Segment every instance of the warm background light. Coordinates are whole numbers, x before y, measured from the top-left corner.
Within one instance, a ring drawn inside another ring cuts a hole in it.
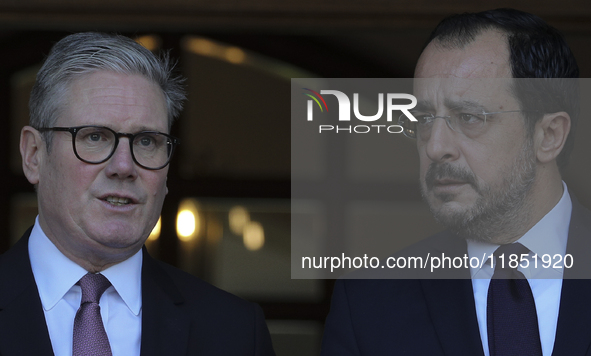
[[[213,42],[209,40],[202,38],[190,38],[185,44],[187,49],[194,53],[206,56],[211,56],[215,54],[215,53],[219,51],[218,46]]]
[[[140,44],[147,49],[151,51],[155,51],[156,50],[160,47],[161,43],[161,41],[159,37],[154,35],[143,35],[145,36],[140,36],[135,39],[136,42]]]
[[[193,199],[184,199],[179,205],[179,211],[177,217],[176,225],[177,235],[180,240],[187,242],[195,239],[198,237],[201,227],[201,223],[198,206],[197,202]]]
[[[202,37],[192,36],[186,38],[183,42],[184,49],[199,55],[222,60],[235,64],[244,64],[250,56],[242,49],[235,46],[231,46]]]
[[[153,229],[148,238],[149,241],[154,241],[158,239],[160,235],[161,231],[161,217],[160,217],[157,222]]]
[[[187,210],[183,210],[179,212],[177,219],[177,232],[181,240],[186,241],[191,240],[191,236],[194,234],[195,230],[196,220],[195,215],[191,211]]]
[[[243,242],[246,248],[251,251],[256,251],[263,247],[265,240],[264,235],[264,231],[262,226],[259,222],[251,221],[246,224],[243,231]]]
[[[246,56],[245,52],[241,49],[237,47],[230,47],[225,50],[225,51],[224,55],[225,59],[232,63],[237,64],[239,64],[245,61]]]
[[[230,209],[228,216],[230,229],[234,234],[239,235],[243,235],[243,230],[246,225],[250,220],[250,216],[248,210],[242,206],[235,206]]]

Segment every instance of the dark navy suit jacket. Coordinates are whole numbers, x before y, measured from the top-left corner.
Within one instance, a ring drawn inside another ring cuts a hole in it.
[[[464,271],[463,279],[340,279],[336,283],[329,315],[326,322],[322,348],[322,356],[383,355],[457,356],[462,355],[484,356],[477,320],[472,285],[468,271]],[[591,213],[574,200],[566,252],[573,255],[574,262],[573,269],[565,270],[553,356],[568,356],[591,355],[591,280],[582,278],[589,278],[591,269]],[[450,256],[467,253],[466,242],[448,232],[442,232],[413,248],[439,255],[443,252]]]
[[[243,300],[208,284],[193,276],[151,258],[144,248],[142,271],[142,323],[141,356],[186,355],[274,355],[269,334],[262,311],[258,305]],[[12,248],[0,257],[0,356],[20,355],[27,356],[38,356],[53,355],[52,348],[38,291],[31,268],[28,252],[29,230]]]

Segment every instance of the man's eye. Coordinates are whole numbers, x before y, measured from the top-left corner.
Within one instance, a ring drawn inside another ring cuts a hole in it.
[[[479,115],[467,113],[462,113],[458,115],[459,121],[462,124],[468,124],[470,125],[475,124],[479,124],[484,123],[485,119],[484,115]]]
[[[138,135],[134,141],[134,143],[138,148],[147,149],[152,149],[159,148],[162,144],[162,140],[161,135],[157,134],[143,133],[139,136]]]
[[[98,142],[105,141],[107,140],[107,136],[104,133],[100,132],[92,132],[85,135],[84,134],[84,139],[89,142]]]
[[[146,136],[139,138],[139,144],[146,147],[150,146],[154,144],[154,139],[150,137]]]

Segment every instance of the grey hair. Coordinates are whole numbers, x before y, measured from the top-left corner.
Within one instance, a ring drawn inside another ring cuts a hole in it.
[[[29,102],[30,116],[30,125],[36,128],[45,128],[53,126],[61,113],[71,83],[80,77],[99,71],[109,71],[122,74],[135,75],[141,75],[159,86],[166,100],[169,131],[174,120],[180,114],[186,95],[183,85],[184,79],[173,74],[174,63],[172,63],[167,52],[160,59],[147,49],[130,38],[124,36],[93,32],[71,34],[55,44],[38,73],[31,94]],[[49,148],[51,140],[46,140]]]

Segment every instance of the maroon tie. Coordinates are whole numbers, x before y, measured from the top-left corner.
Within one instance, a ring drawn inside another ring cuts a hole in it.
[[[112,356],[112,354],[107,335],[101,318],[99,302],[101,296],[104,292],[111,284],[106,277],[100,274],[87,273],[78,283],[82,290],[82,295],[81,304],[76,314],[74,322],[73,345],[73,356]]]

